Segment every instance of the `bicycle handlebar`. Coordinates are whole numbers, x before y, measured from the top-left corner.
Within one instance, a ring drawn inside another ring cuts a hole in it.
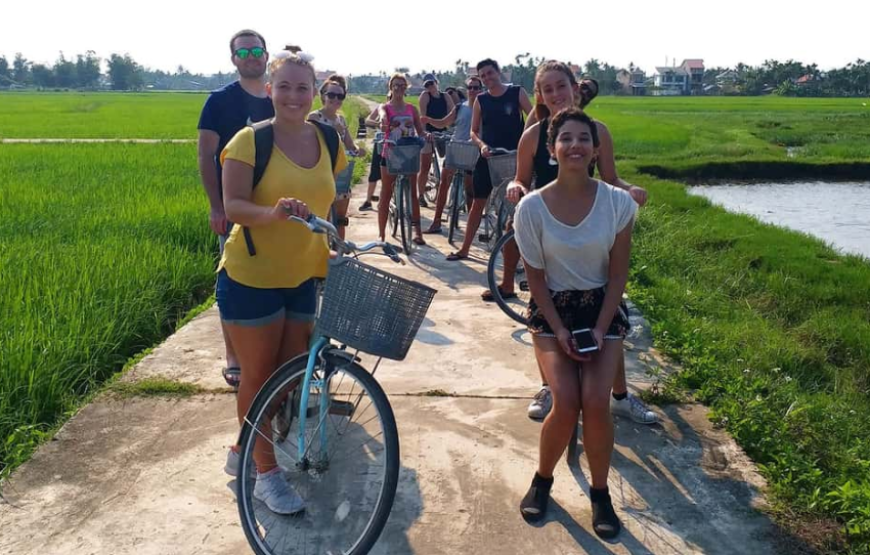
[[[365,254],[377,248],[381,248],[384,255],[388,256],[393,262],[404,265],[405,261],[400,258],[397,251],[392,245],[381,241],[371,242],[359,247],[352,242],[341,239],[334,225],[325,220],[312,214],[306,219],[296,216],[289,216],[288,220],[297,222],[306,226],[312,233],[326,234],[335,241],[341,254],[352,253]]]

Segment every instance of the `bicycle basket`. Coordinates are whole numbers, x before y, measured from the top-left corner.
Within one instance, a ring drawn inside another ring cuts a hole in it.
[[[404,144],[402,145],[389,145],[387,152],[387,169],[390,174],[397,175],[401,174],[406,175],[417,174],[420,170],[420,154],[423,146],[416,144]]]
[[[461,142],[453,141],[447,144],[445,167],[456,170],[473,171],[480,156],[480,152],[477,146],[472,142]]]
[[[493,187],[497,187],[502,183],[515,177],[516,173],[516,154],[493,155],[488,159],[488,165]]]
[[[355,164],[355,160],[349,160],[347,168],[335,176],[336,195],[347,194],[351,190],[353,175]]]
[[[351,258],[342,258],[330,263],[315,333],[332,339],[369,354],[394,360],[404,359],[421,325],[435,294],[436,290],[416,282],[395,276]]]

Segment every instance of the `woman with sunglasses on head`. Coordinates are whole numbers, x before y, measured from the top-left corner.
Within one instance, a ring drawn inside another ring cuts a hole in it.
[[[389,93],[388,100],[379,107],[379,121],[387,139],[397,142],[407,138],[420,137],[428,139],[428,134],[424,131],[419,112],[416,107],[404,100],[408,85],[408,79],[402,73],[395,73],[388,82]],[[385,144],[382,149],[383,153],[381,164],[382,189],[378,209],[379,240],[384,241],[387,221],[389,216],[389,204],[397,176],[388,172],[386,159],[391,145]],[[420,218],[420,209],[417,196],[417,186],[418,174],[408,176],[411,199],[413,224],[415,235],[413,241],[418,245],[426,245],[422,236]]]
[[[313,234],[303,225],[287,220],[291,215],[305,218],[311,213],[325,219],[335,197],[335,175],[347,167],[345,151],[339,147],[333,164],[326,137],[335,133],[334,129],[307,121],[317,91],[314,70],[307,56],[281,52],[270,62],[267,88],[274,107],[272,156],[255,188],[256,141],[254,128],[247,127],[237,133],[222,152],[224,195],[227,216],[238,224],[231,232],[219,265],[216,298],[220,314],[236,349],[241,368],[241,381],[236,402],[239,422],[243,421],[256,394],[281,363],[307,351],[316,311],[316,279],[325,277],[329,250],[323,235]],[[270,441],[257,440],[253,456],[257,473],[253,496],[277,514],[296,514],[306,505],[280,470]],[[228,452],[225,472],[237,477],[240,461],[237,445]]]
[[[307,119],[331,126],[337,131],[345,148],[355,156],[359,156],[365,151],[356,145],[350,135],[347,123],[343,115],[339,113],[347,94],[346,80],[340,75],[330,75],[320,88],[322,105],[320,109],[310,113]],[[335,202],[335,207],[338,220],[338,228],[339,234],[343,239],[348,221],[346,217],[351,195],[350,191],[337,195]]]
[[[472,108],[477,97],[483,90],[482,81],[476,77],[469,77],[466,82],[469,98],[456,105],[447,117],[439,120],[426,117],[422,117],[422,122],[433,127],[442,129],[455,124],[455,129],[451,141],[464,142],[471,142],[471,127],[473,112]],[[456,171],[445,167],[442,171],[435,211],[431,225],[424,233],[431,234],[442,233],[441,218],[446,203],[451,181]],[[473,196],[473,184],[471,172],[467,172],[464,181],[464,185],[466,193],[465,198],[469,204]],[[461,92],[454,88],[453,91],[458,97]],[[450,87],[444,91],[450,95]]]
[[[555,180],[559,169],[558,165],[552,157],[546,143],[551,115],[576,105],[582,110],[596,95],[583,95],[583,83],[578,84],[569,66],[565,63],[550,60],[540,65],[536,71],[535,82],[536,107],[533,114],[538,121],[524,132],[519,144],[517,158],[517,174],[507,191],[507,199],[514,203],[531,190],[542,187]],[[658,421],[657,416],[640,399],[628,392],[624,356],[620,361],[613,387],[613,413],[633,419],[637,423],[652,425]],[[594,121],[600,144],[597,150],[597,162],[602,180],[627,191],[638,205],[646,203],[646,191],[627,183],[618,176],[613,157],[613,144],[609,132],[603,123]],[[502,283],[499,287],[502,296],[509,298],[514,295],[515,271],[520,257],[515,244],[509,244],[504,251],[505,269]],[[528,408],[528,416],[533,419],[544,419],[552,407],[552,394],[545,375],[541,372],[543,385]],[[482,296],[487,301],[492,300],[491,292],[487,289]],[[590,177],[594,172],[594,167],[590,164]]]
[[[629,328],[628,316],[620,306],[628,275],[633,223],[638,206],[626,191],[590,177],[588,170],[598,152],[597,125],[577,107],[569,107],[552,117],[546,140],[550,154],[558,163],[557,179],[525,196],[516,209],[516,240],[523,258],[532,295],[528,328],[532,334],[536,357],[550,382],[555,402],[541,429],[538,467],[528,491],[520,504],[521,514],[527,521],[538,522],[545,517],[553,481],[553,472],[572,435],[582,408],[583,445],[591,475],[589,495],[594,533],[604,539],[617,537],[621,527],[609,494],[608,481],[614,438],[608,399],[623,352],[623,341]]]

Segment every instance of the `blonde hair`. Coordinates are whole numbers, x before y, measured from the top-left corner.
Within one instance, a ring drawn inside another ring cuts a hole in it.
[[[287,64],[293,64],[310,70],[313,85],[316,85],[316,74],[315,69],[311,61],[297,54],[285,50],[275,54],[269,64],[269,73],[270,83],[276,72],[282,67]]]

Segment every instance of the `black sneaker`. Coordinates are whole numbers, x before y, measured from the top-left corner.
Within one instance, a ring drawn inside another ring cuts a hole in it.
[[[360,211],[368,211],[373,209],[372,203],[369,201],[365,201],[364,203],[360,205],[359,210]]]
[[[536,472],[529,489],[522,501],[520,507],[523,518],[529,522],[537,522],[543,519],[546,515],[547,507],[553,482],[553,478],[546,479],[542,477]]]
[[[593,529],[597,536],[603,539],[610,539],[614,538],[619,534],[621,527],[620,522],[613,508],[608,488],[601,489],[603,490],[590,489],[590,494],[593,516],[592,520],[593,524]]]

